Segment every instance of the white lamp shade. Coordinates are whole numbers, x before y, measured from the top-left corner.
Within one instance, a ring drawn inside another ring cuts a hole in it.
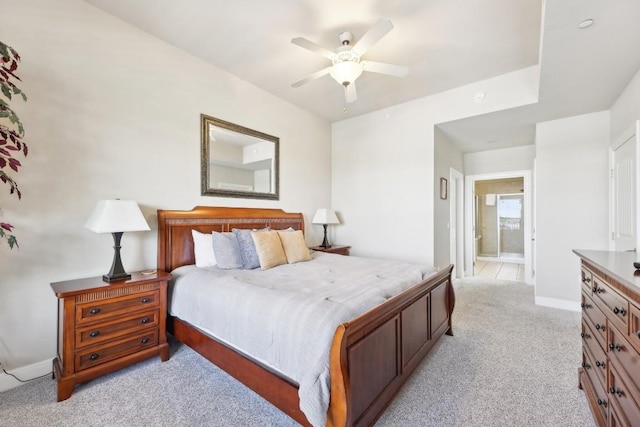
[[[93,212],[85,224],[85,228],[98,233],[130,232],[131,231],[145,231],[150,229],[143,215],[136,202],[132,200],[100,200],[96,206]]]
[[[323,209],[318,209],[313,218],[311,223],[318,224],[339,224],[340,222],[337,217],[334,211],[326,208],[321,208]]]

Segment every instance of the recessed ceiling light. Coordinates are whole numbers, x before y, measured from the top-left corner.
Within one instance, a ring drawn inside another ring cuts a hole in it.
[[[594,19],[589,18],[579,23],[578,26],[579,29],[585,29],[589,27],[594,24]]]

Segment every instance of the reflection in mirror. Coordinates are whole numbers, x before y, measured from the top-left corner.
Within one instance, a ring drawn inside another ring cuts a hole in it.
[[[278,199],[279,175],[278,167],[279,151],[279,138],[202,114],[201,119],[201,185],[202,195],[249,198]]]

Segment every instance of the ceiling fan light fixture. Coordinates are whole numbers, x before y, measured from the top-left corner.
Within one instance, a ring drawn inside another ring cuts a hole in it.
[[[345,61],[334,64],[330,72],[331,77],[335,79],[338,83],[342,85],[347,86],[352,83],[361,75],[363,71],[363,67],[362,63],[349,61]]]

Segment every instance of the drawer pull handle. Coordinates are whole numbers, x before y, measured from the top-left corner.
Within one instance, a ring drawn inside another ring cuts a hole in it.
[[[585,339],[589,339],[590,337],[590,335],[584,332],[582,332],[581,335],[581,337]]]
[[[584,362],[582,363],[582,367],[586,369],[590,369],[591,367],[588,363]]]
[[[144,324],[148,323],[151,320],[147,317],[141,319],[141,323]]]
[[[94,361],[98,359],[99,358],[99,354],[95,353],[94,353],[89,356],[90,361],[91,360]]]
[[[609,392],[612,394],[616,394],[618,397],[622,397],[623,393],[619,388],[611,387],[609,390]]]
[[[139,341],[143,344],[145,344],[149,342],[149,338],[146,337],[140,340],[142,341]]]
[[[619,344],[611,343],[609,345],[609,349],[613,351],[614,350],[621,351],[621,346]]]
[[[141,299],[141,303],[146,303],[150,302],[150,299],[146,297]]]
[[[607,406],[607,401],[603,400],[599,398],[597,400],[597,404],[606,408]]]
[[[581,303],[581,307],[584,309],[592,308],[591,307],[591,305],[587,303]]]
[[[90,337],[96,337],[98,336],[100,332],[98,331],[91,331],[89,334]]]
[[[614,307],[613,312],[616,314],[620,314],[621,316],[625,316],[626,312],[626,310],[624,308]]]
[[[599,294],[604,292],[605,291],[604,288],[600,288],[596,286],[593,286],[595,287],[591,290],[595,293]]]
[[[605,362],[596,361],[596,366],[599,367],[603,368],[604,370],[605,366]]]
[[[98,308],[92,308],[89,312],[91,314],[95,314],[93,315],[100,313],[100,309]]]
[[[603,325],[597,324],[595,325],[597,330],[603,329],[601,330],[604,331],[605,327],[604,325]]]
[[[582,282],[588,284],[591,280],[590,278],[584,277],[583,276]]]

